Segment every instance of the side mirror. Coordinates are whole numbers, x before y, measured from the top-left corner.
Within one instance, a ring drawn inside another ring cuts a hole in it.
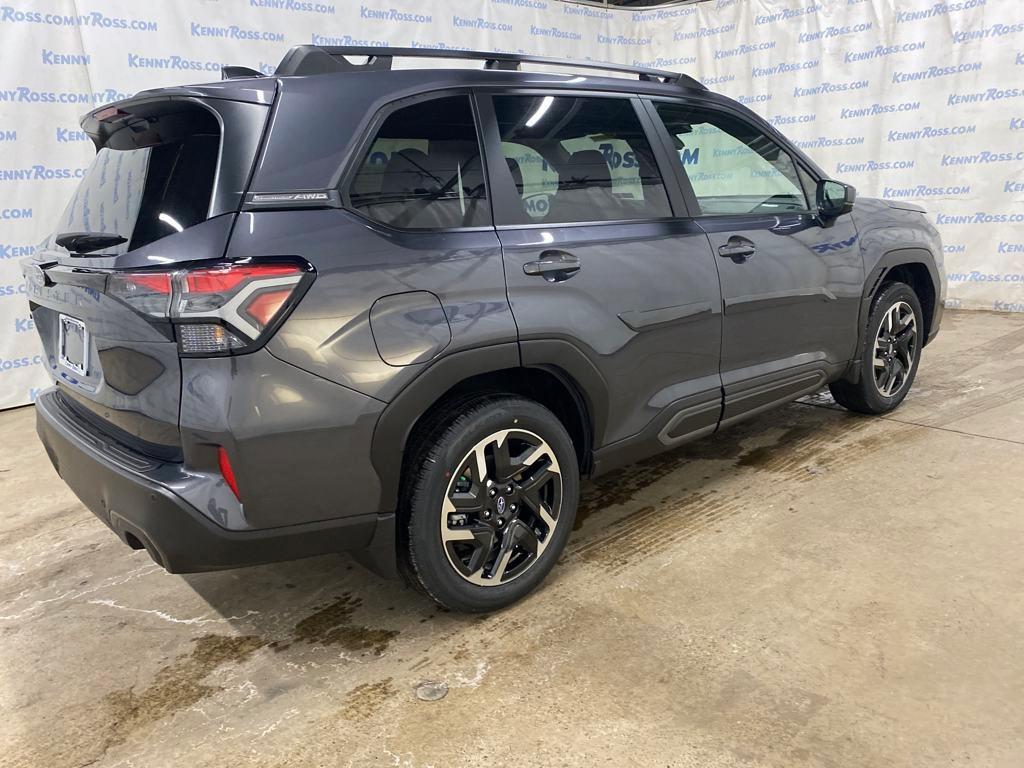
[[[853,210],[856,192],[853,186],[832,180],[822,180],[817,183],[816,200],[819,213],[824,220],[834,219]]]

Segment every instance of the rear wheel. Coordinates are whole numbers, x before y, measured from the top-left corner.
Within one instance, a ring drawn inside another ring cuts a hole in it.
[[[440,426],[423,434],[415,464],[416,473],[407,502],[408,563],[416,583],[438,603],[457,611],[483,612],[501,609],[531,592],[553,567],[571,531],[577,505],[579,482],[577,457],[570,436],[555,415],[535,402],[511,395],[489,397],[450,409],[433,422]]]
[[[911,287],[903,283],[895,282],[886,285],[873,302],[866,333],[866,345],[862,356],[859,380],[855,382],[843,380],[834,383],[829,387],[836,401],[850,410],[868,414],[881,414],[895,409],[907,395],[916,375],[924,338],[922,312],[919,300]]]

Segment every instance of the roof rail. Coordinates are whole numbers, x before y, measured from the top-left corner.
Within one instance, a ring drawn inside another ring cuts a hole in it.
[[[436,58],[484,61],[484,69],[519,70],[522,63],[608,71],[637,75],[640,80],[676,84],[684,87],[706,90],[703,84],[686,74],[607,62],[568,60],[524,54],[447,49],[300,45],[290,49],[277,68],[275,75],[279,76],[320,74],[356,71],[391,70],[394,57]],[[367,57],[365,64],[357,64],[346,60],[348,56]]]

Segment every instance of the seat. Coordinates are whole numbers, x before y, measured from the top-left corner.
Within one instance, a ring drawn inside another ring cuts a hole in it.
[[[576,151],[559,170],[558,190],[552,201],[552,221],[586,221],[616,218],[614,211],[620,207],[620,203],[611,190],[613,185],[609,166],[603,154],[595,149]]]

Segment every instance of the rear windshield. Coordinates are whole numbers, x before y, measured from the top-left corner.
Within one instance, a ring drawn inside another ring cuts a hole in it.
[[[142,126],[128,127],[113,135],[99,151],[87,170],[56,228],[55,232],[92,232],[121,235],[127,242],[115,248],[105,248],[104,253],[121,253],[138,248],[203,222],[208,218],[217,170],[220,146],[219,123],[209,112],[200,108],[152,119]]]

